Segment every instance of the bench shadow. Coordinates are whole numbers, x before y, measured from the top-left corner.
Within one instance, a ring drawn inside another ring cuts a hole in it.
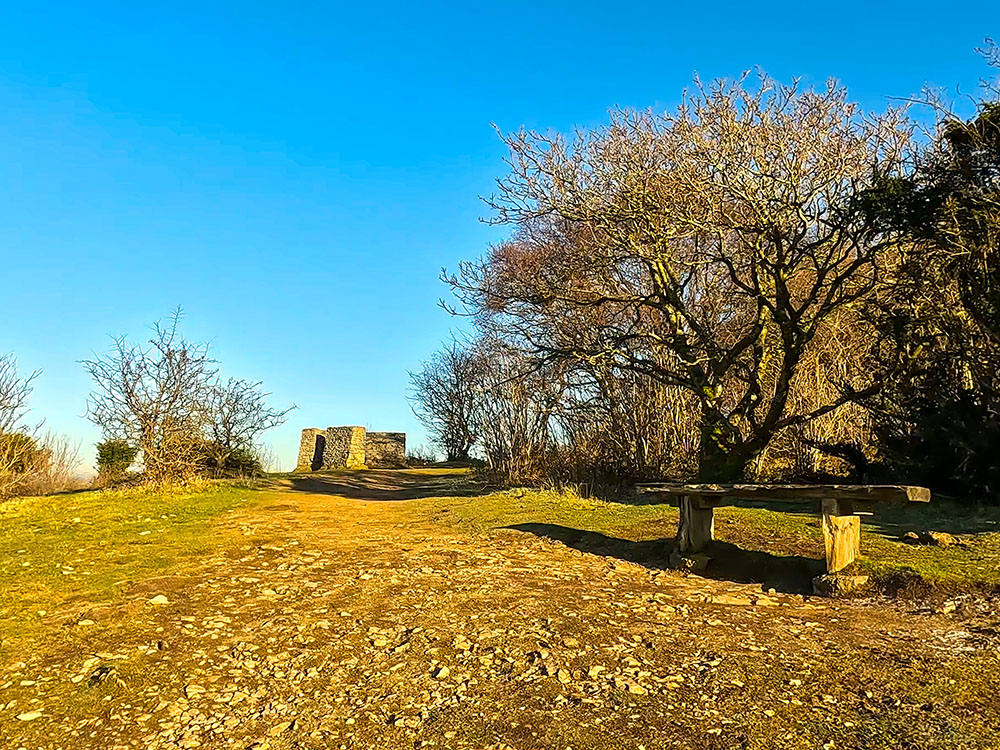
[[[810,593],[812,589],[812,578],[825,572],[825,561],[799,555],[777,555],[762,551],[744,549],[731,543],[715,540],[706,547],[705,552],[711,559],[707,569],[697,574],[706,578],[748,584],[759,584],[765,588],[773,588],[784,593]],[[544,523],[523,523],[502,528],[518,531],[553,540],[583,552],[627,561],[655,570],[670,570],[669,557],[677,549],[673,538],[636,541],[622,539],[591,531]]]

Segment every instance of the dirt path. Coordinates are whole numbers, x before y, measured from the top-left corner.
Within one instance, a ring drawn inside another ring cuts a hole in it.
[[[239,556],[209,558],[187,576],[137,583],[120,628],[106,628],[74,653],[26,657],[7,682],[30,682],[17,710],[40,716],[0,723],[0,747],[18,748],[513,748],[918,748],[1000,747],[996,732],[1000,711],[991,683],[999,675],[997,617],[985,604],[949,614],[891,605],[847,604],[762,593],[759,588],[665,572],[580,552],[523,532],[464,533],[409,511],[406,499],[441,495],[450,477],[425,473],[369,472],[362,474],[281,480],[268,504],[226,518],[247,540]],[[169,603],[148,604],[157,595]]]

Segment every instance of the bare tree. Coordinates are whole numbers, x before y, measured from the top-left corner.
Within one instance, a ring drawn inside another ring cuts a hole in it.
[[[147,346],[129,343],[126,337],[114,338],[111,353],[82,363],[95,382],[95,389],[88,402],[87,415],[108,437],[124,439],[139,449],[145,472],[154,481],[178,479],[198,472],[203,456],[205,427],[210,421],[210,392],[216,371],[208,354],[208,345],[189,342],[181,336],[178,327],[181,313],[179,308],[168,320],[155,323]]]
[[[580,364],[572,373],[573,386],[567,389],[556,414],[561,448],[561,467],[565,480],[604,485],[615,485],[656,478],[689,476],[697,460],[698,438],[697,402],[687,390],[662,383],[637,372],[598,365]]]
[[[516,350],[512,349],[496,338],[483,337],[476,341],[474,355],[480,364],[477,373],[474,404],[475,420],[480,428],[480,442],[490,474],[496,479],[506,484],[532,483],[547,478],[549,461],[554,445],[553,433],[555,413],[563,396],[565,383],[558,365],[542,370]]]
[[[29,411],[28,400],[32,391],[32,384],[39,374],[37,370],[23,376],[19,375],[14,354],[2,354],[0,358],[0,498],[17,494],[28,487],[43,462],[43,453],[33,435],[38,431],[23,424],[23,420]]]
[[[267,399],[270,395],[262,390],[262,383],[230,378],[227,382],[214,382],[208,392],[208,413],[206,457],[217,474],[221,474],[237,451],[244,451],[260,462],[255,446],[259,437],[265,432],[284,423],[287,415],[295,406],[279,411],[268,406]]]
[[[24,376],[18,375],[16,359],[12,353],[0,355],[0,433],[7,434],[19,431],[23,429],[21,422],[29,410],[28,399],[32,391],[32,384],[41,372],[36,370]]]
[[[886,258],[898,240],[858,204],[857,195],[901,171],[910,140],[910,126],[899,111],[872,117],[847,100],[845,90],[833,84],[820,91],[803,90],[760,76],[755,84],[747,79],[701,86],[673,113],[614,112],[608,127],[577,133],[574,140],[522,131],[506,136],[512,170],[490,202],[498,223],[514,226],[514,237],[447,278],[465,308],[480,324],[531,352],[539,363],[571,362],[635,372],[690,393],[697,403],[700,439],[699,474],[704,480],[725,481],[741,477],[781,430],[808,423],[878,388],[870,372],[838,385],[836,394],[820,403],[792,404],[789,399],[800,365],[828,318],[864,299],[879,285]]]
[[[448,461],[467,461],[480,432],[475,406],[476,395],[480,377],[480,363],[473,348],[453,339],[424,363],[419,371],[409,374],[411,388],[409,398],[413,412],[428,431],[433,446],[444,451]]]

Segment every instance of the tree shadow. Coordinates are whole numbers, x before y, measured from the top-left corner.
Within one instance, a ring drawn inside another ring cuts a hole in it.
[[[293,474],[275,478],[268,484],[277,489],[314,494],[324,494],[365,501],[401,501],[435,497],[473,497],[488,493],[487,488],[470,480],[463,474],[453,472],[436,474],[424,472],[392,469],[372,469],[297,475]]]
[[[812,589],[812,578],[825,572],[824,560],[798,555],[778,555],[762,551],[744,549],[734,544],[717,540],[710,543],[705,550],[710,559],[707,569],[698,573],[703,577],[740,583],[757,584],[787,593],[809,593]],[[567,546],[588,553],[632,562],[654,570],[670,569],[669,558],[677,548],[675,540],[668,538],[634,541],[613,537],[597,532],[544,523],[522,523],[503,528],[527,533],[561,542]]]

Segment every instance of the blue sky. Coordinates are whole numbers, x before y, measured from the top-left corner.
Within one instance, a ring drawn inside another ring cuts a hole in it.
[[[43,369],[32,398],[33,418],[81,440],[88,465],[99,434],[83,417],[90,384],[78,361],[107,349],[109,333],[143,337],[148,324],[182,305],[188,337],[212,340],[224,374],[263,380],[277,405],[300,406],[268,439],[287,468],[293,463],[301,427],[352,424],[409,432],[411,446],[425,439],[406,403],[407,376],[456,325],[436,304],[448,291],[437,281],[440,269],[479,254],[502,233],[478,222],[485,210],[479,200],[504,171],[502,146],[491,125],[561,130],[601,123],[612,106],[672,108],[696,72],[704,79],[735,76],[755,65],[786,81],[795,75],[815,84],[836,76],[865,107],[883,109],[889,96],[909,96],[926,84],[971,90],[987,71],[973,50],[989,34],[1000,36],[1000,12],[993,3],[896,3],[526,3],[244,3],[6,3],[0,6],[0,251],[5,277],[0,292],[0,351],[15,351],[22,369]]]

